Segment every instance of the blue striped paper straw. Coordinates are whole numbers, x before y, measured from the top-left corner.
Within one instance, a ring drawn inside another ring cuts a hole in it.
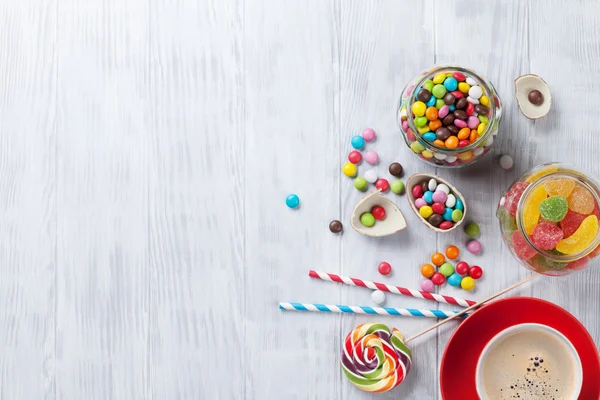
[[[313,303],[297,303],[281,302],[278,307],[282,310],[298,311],[321,312],[342,313],[365,314],[403,316],[410,316],[436,318],[446,318],[456,315],[460,311],[453,311],[417,309],[411,309],[384,307],[355,306],[341,305],[333,305]],[[469,315],[466,313],[461,316],[463,318]]]

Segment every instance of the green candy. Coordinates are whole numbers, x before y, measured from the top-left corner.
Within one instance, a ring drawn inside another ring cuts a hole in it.
[[[479,235],[480,231],[478,224],[473,222],[473,223],[468,224],[465,228],[465,233],[470,237],[475,238]]]
[[[443,100],[444,99],[437,99],[436,102],[435,106],[438,110],[442,108],[445,104]]]
[[[358,177],[354,179],[354,184],[355,188],[361,191],[363,191],[367,189],[368,183],[364,177],[358,176]]]
[[[443,275],[447,277],[451,276],[454,272],[455,270],[453,266],[448,262],[444,262],[439,268],[439,272]]]
[[[424,116],[420,116],[422,117],[416,117],[414,121],[416,126],[419,127],[423,127],[428,123],[428,119]]]
[[[489,120],[486,116],[482,115],[478,115],[478,118],[481,123],[489,124]]]
[[[560,222],[566,215],[568,211],[568,203],[566,198],[562,196],[551,196],[540,203],[538,209],[542,217],[547,220],[553,222]]]
[[[442,99],[447,92],[447,90],[444,85],[440,84],[438,84],[434,86],[432,90],[432,94],[438,99]]]
[[[391,182],[390,187],[391,191],[396,194],[401,194],[404,190],[405,186],[403,182],[402,181],[398,179]]]
[[[422,86],[423,88],[431,92],[434,86],[435,85],[433,81],[428,79],[428,80],[425,81]]]
[[[460,210],[456,209],[452,212],[451,217],[454,222],[457,222],[461,220],[463,216],[463,212]]]
[[[410,146],[414,153],[421,153],[425,148],[420,142],[416,141],[414,141]]]
[[[375,219],[373,215],[371,213],[367,212],[365,213],[363,213],[360,218],[362,224],[367,227],[372,227],[375,223]]]

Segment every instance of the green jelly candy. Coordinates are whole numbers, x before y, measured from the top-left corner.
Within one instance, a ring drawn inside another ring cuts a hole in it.
[[[372,227],[375,223],[375,219],[373,215],[371,213],[367,212],[365,213],[363,213],[360,218],[362,224],[367,227]]]
[[[364,177],[358,176],[360,177],[355,178],[354,180],[354,184],[355,188],[361,191],[363,191],[367,189],[368,183]]]
[[[444,85],[440,84],[438,84],[434,86],[432,90],[432,94],[438,99],[442,99],[447,92],[447,90]]]
[[[540,203],[538,209],[542,217],[547,220],[553,222],[560,222],[566,215],[568,211],[568,203],[566,198],[561,196],[551,196]]]
[[[405,187],[404,183],[400,180],[395,180],[391,182],[390,187],[391,191],[396,194],[400,194],[404,191]]]
[[[470,237],[475,238],[479,235],[480,231],[478,224],[473,222],[473,223],[468,224],[465,228],[465,233]]]
[[[447,277],[451,276],[454,272],[455,270],[451,263],[445,262],[439,268],[439,272],[443,275]]]
[[[416,126],[419,127],[423,127],[428,123],[428,119],[424,116],[420,116],[422,117],[416,117],[414,121]]]
[[[463,212],[460,210],[457,209],[453,211],[451,215],[452,221],[457,222],[461,220],[463,216]]]
[[[434,86],[435,85],[433,81],[428,79],[428,80],[425,81],[422,86],[423,88],[431,92]]]
[[[437,99],[435,105],[435,106],[438,110],[442,108],[445,104],[443,100],[444,99]]]

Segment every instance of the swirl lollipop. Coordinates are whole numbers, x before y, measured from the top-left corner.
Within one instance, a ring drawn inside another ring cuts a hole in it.
[[[386,392],[399,385],[404,380],[410,369],[412,361],[411,352],[404,342],[404,338],[397,329],[393,328],[392,333],[386,325],[374,323],[367,323],[358,326],[346,336],[341,357],[341,362],[343,370],[348,379],[359,389],[370,392]]]

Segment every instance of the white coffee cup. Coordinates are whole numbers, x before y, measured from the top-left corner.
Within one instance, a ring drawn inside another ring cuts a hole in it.
[[[485,393],[483,386],[483,362],[492,350],[505,339],[515,334],[525,332],[538,332],[550,335],[563,344],[569,355],[574,366],[573,386],[572,399],[577,399],[581,390],[583,378],[583,372],[580,358],[573,344],[560,332],[548,326],[534,323],[527,323],[513,326],[502,331],[492,338],[486,345],[479,358],[476,369],[476,390],[481,400],[491,400]]]

